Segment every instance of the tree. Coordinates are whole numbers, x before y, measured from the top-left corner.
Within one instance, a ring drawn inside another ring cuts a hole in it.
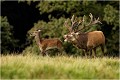
[[[119,56],[119,51],[118,53],[119,47],[119,14],[118,10],[111,5],[109,5],[109,4],[105,6],[104,11],[104,16],[103,20],[109,25],[107,27],[110,29],[109,32],[106,32],[107,34],[106,40],[107,42],[108,53],[111,55],[115,56],[115,55]]]
[[[1,53],[5,53],[4,54],[8,53],[14,49],[16,45],[17,40],[14,39],[13,34],[13,26],[10,25],[7,19],[7,17],[4,17],[0,16],[1,22]]]
[[[101,22],[102,22],[102,25],[97,25],[91,26],[82,31],[84,32],[88,32],[94,30],[101,30],[105,34],[106,40],[107,53],[110,55],[110,54],[114,56],[117,55],[118,57],[119,53],[119,17],[119,2],[117,1],[96,1],[98,0],[92,1],[85,1],[87,0],[79,1],[41,1],[32,0],[28,1],[29,6],[32,6],[33,8],[33,5],[37,7],[35,8],[38,9],[39,15],[36,17],[40,16],[40,17],[36,19],[39,19],[38,22],[33,23],[34,25],[28,32],[35,30],[35,29],[44,28],[43,32],[41,33],[43,34],[42,37],[45,38],[49,36],[49,38],[58,37],[63,40],[63,35],[67,33],[68,33],[68,31],[64,26],[64,22],[67,18],[71,18],[73,14],[78,17],[83,17],[85,14],[87,18],[90,12],[91,13],[97,18],[98,17],[99,17]],[[8,40],[8,43],[6,44],[14,44],[14,39],[14,38],[12,35],[13,32],[11,32],[12,28],[9,27],[8,29],[10,29],[7,34],[5,34],[7,37],[8,38],[3,38],[3,40]],[[77,50],[76,50],[68,44],[65,43],[65,47],[68,52],[71,53],[76,53],[78,54]],[[29,39],[31,38],[27,37],[29,38],[26,41],[26,45],[28,40],[29,43]],[[32,48],[34,44],[32,46],[30,49],[29,47],[28,50],[32,50],[31,48]],[[8,47],[6,45],[4,48],[6,47],[6,50],[9,50],[7,49]],[[26,3],[26,1],[23,1],[23,3]],[[26,29],[29,26],[25,26]],[[6,33],[5,30],[1,30],[3,31]],[[10,40],[6,39],[9,38],[10,38]],[[86,18],[88,21],[88,22],[90,21]],[[7,20],[4,22],[8,22]],[[4,35],[3,33],[0,34]],[[34,15],[34,10],[33,13]],[[36,18],[31,18],[34,19]],[[13,40],[13,41],[9,41],[12,40]],[[19,2],[21,2],[20,0]],[[16,16],[18,16],[17,14]],[[3,44],[5,45],[5,43]],[[37,51],[36,49],[35,51]],[[33,4],[34,3],[36,4]],[[86,23],[87,25],[87,22]]]

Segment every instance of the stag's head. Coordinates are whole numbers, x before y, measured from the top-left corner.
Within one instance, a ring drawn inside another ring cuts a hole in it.
[[[73,32],[71,33],[67,33],[69,34],[64,35],[64,41],[67,42],[74,42],[76,40],[75,37],[75,33]]]
[[[29,35],[34,37],[40,34],[41,30],[39,30],[41,29],[37,30],[32,33],[29,33],[31,34]]]
[[[90,12],[89,17],[90,17],[90,21],[86,26],[85,22],[85,18],[84,20],[85,16],[85,14],[82,18],[82,20],[80,19],[79,21],[78,18],[73,15],[71,19],[70,18],[71,22],[71,26],[68,25],[68,19],[65,21],[64,25],[69,31],[69,33],[65,35],[64,36],[65,41],[68,41],[73,40],[71,41],[75,40],[74,36],[77,36],[79,34],[79,30],[80,31],[86,27],[88,27],[95,24],[99,23],[102,24],[99,20],[99,16],[96,20],[96,18],[93,19],[93,16]],[[77,28],[80,27],[79,29]]]

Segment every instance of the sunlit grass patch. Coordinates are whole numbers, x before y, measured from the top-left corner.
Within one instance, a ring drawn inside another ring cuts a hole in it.
[[[44,56],[46,57],[31,55],[24,56],[20,55],[8,55],[6,56],[1,56],[1,78],[17,78],[22,79],[20,78],[29,79],[53,79],[53,78],[57,79],[61,78],[62,79],[97,79],[118,79],[119,77],[119,59],[117,58],[106,58],[108,57],[100,58],[93,58],[91,59],[79,57],[65,56],[53,56],[55,57]]]

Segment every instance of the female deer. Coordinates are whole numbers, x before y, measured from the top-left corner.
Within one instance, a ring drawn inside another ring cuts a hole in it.
[[[31,35],[32,36],[34,36],[37,44],[38,45],[41,52],[43,56],[46,55],[46,51],[48,50],[57,48],[60,52],[64,49],[63,48],[61,40],[57,38],[46,39],[42,39],[40,36],[41,30],[36,30],[38,31],[34,31]]]

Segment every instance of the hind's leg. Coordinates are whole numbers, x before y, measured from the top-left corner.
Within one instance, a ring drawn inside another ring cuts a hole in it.
[[[59,55],[66,55],[65,52],[64,48],[62,47],[58,49],[59,51]]]
[[[46,53],[43,49],[41,52],[43,57],[44,55],[45,57]]]

